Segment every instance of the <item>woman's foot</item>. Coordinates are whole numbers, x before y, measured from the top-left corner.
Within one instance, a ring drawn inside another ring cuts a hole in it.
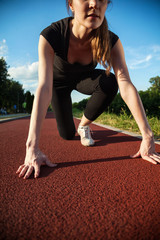
[[[77,131],[81,138],[81,144],[84,146],[93,146],[95,143],[91,136],[90,131],[90,130],[89,126],[80,126],[80,124],[77,130]]]

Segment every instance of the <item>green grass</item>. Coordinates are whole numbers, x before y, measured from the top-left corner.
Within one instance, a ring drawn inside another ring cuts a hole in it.
[[[84,113],[80,110],[76,108],[72,108],[73,116],[79,118],[81,118],[83,114]]]
[[[122,114],[118,115],[111,113],[107,113],[105,112],[101,114],[101,116],[96,119],[95,122],[102,124],[107,125],[118,128],[122,130],[125,130],[139,134],[140,134],[139,128],[138,127],[135,121],[132,116],[133,115],[128,116],[124,111]],[[154,134],[154,136],[156,140],[160,140],[160,121],[157,117],[153,117],[149,118],[148,116],[148,121]],[[73,115],[78,118],[81,118],[83,114],[83,112],[78,109],[74,108],[73,109]]]

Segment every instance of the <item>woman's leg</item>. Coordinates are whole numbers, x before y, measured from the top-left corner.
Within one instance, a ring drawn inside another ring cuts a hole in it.
[[[77,90],[82,93],[91,95],[90,99],[89,99],[84,112],[84,116],[83,116],[80,124],[83,126],[87,125],[96,119],[110,104],[113,100],[116,95],[118,90],[118,86],[117,81],[114,74],[110,73],[110,74],[111,75],[107,76],[104,70],[95,69],[90,75],[90,77],[86,78],[86,79],[79,82],[76,87]]]
[[[54,112],[57,123],[57,127],[60,135],[61,137],[67,140],[70,140],[74,138],[76,130],[75,129],[74,120],[73,122],[72,108],[71,95],[70,97],[71,91],[70,89],[66,87],[63,87],[58,89],[53,88],[53,93],[52,102],[53,112]]]
[[[82,117],[79,125],[81,126],[85,126],[89,125],[92,121],[86,118],[84,114],[83,115]]]
[[[85,111],[78,128],[78,132],[81,137],[81,141],[82,145],[86,146],[90,146],[94,145],[94,141],[91,136],[90,134],[90,130],[88,125],[98,117],[110,104],[114,98],[117,93],[118,89],[117,81],[116,80],[115,76],[111,73],[108,77],[105,73],[105,71],[96,69],[86,79],[81,81],[77,84],[76,89],[82,93],[88,94],[92,95],[87,104],[86,107]]]

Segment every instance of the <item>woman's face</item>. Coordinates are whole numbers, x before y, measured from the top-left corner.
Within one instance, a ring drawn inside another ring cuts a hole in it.
[[[107,6],[108,0],[71,0],[69,5],[72,11],[74,16],[74,20],[81,25],[89,29],[95,29],[99,27],[102,23],[104,19],[105,12],[107,8]]]

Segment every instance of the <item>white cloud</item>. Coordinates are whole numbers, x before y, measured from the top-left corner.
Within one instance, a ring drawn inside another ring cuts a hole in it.
[[[38,62],[33,62],[32,64],[22,65],[24,66],[13,67],[9,68],[8,71],[11,77],[16,81],[20,82],[23,86],[23,87],[26,91],[28,90],[32,92],[34,94],[38,84]]]
[[[130,63],[129,67],[131,68],[129,69],[143,68],[147,68],[145,67],[149,66],[149,62],[152,58],[152,55],[149,55],[144,58],[140,59],[136,59]]]
[[[4,38],[1,42],[0,40],[0,58],[3,57],[6,61],[8,54],[8,47],[6,43],[6,41]]]
[[[154,45],[150,47],[151,49],[151,51],[152,49],[154,53],[160,53],[160,45]]]
[[[160,59],[160,45],[154,45],[150,46],[141,46],[135,49],[135,48],[128,47],[125,49],[127,62],[129,69],[141,69],[146,68],[150,66],[156,62],[154,61],[159,61]]]

